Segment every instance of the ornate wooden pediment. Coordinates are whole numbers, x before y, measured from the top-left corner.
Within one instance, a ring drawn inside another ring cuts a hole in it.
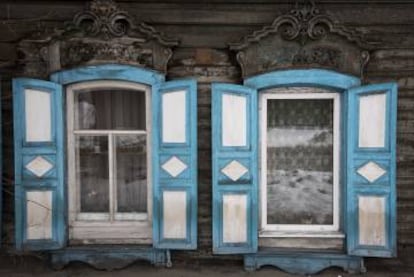
[[[348,28],[338,22],[328,14],[316,8],[311,0],[299,7],[298,3],[289,13],[277,17],[270,26],[266,26],[241,39],[240,42],[230,44],[230,49],[237,52],[237,58],[242,70],[243,77],[245,77],[280,69],[305,68],[321,68],[330,69],[358,76],[362,76],[364,68],[369,58],[369,50],[373,45],[365,41],[363,34],[354,29]]]
[[[83,65],[89,65],[107,63],[117,63],[141,66],[162,72],[166,72],[168,62],[172,55],[172,47],[179,45],[177,40],[167,38],[152,27],[144,23],[135,24],[134,20],[127,12],[120,10],[113,0],[93,0],[88,4],[86,9],[75,15],[72,21],[66,23],[62,29],[35,35],[31,38],[24,39],[18,44],[19,57],[18,62],[22,66],[24,76],[48,76],[51,72]]]

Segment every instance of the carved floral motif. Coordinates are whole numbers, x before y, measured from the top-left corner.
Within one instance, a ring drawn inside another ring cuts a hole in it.
[[[237,59],[242,69],[243,76],[248,76],[268,71],[293,67],[314,67],[329,68],[357,75],[362,75],[363,69],[369,58],[368,50],[371,45],[364,38],[363,34],[355,29],[347,27],[341,24],[331,16],[317,8],[313,1],[308,1],[299,7],[298,1],[291,11],[276,18],[271,25],[262,28],[243,38],[237,43],[230,44],[230,49],[237,52]]]
[[[147,67],[153,67],[153,51],[148,48],[143,48],[139,45],[134,44],[128,45],[113,43],[110,44],[106,43],[90,42],[86,43],[81,41],[71,42],[67,43],[61,52],[61,65],[64,67],[74,66],[93,61],[108,61],[121,63],[126,62]]]
[[[319,47],[314,49],[308,50],[303,49],[293,57],[292,63],[295,65],[300,64],[317,64],[325,66],[336,67],[340,65],[341,61],[341,51],[334,49]]]
[[[108,39],[112,37],[119,37],[127,34],[128,31],[131,26],[131,21],[127,13],[118,9],[117,5],[111,0],[93,0],[89,5],[89,9],[78,13],[74,18],[72,23],[67,27],[79,30],[92,37],[101,36],[105,39]]]

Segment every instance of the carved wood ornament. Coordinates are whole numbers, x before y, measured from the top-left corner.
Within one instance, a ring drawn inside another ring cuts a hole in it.
[[[72,21],[65,23],[64,28],[49,33],[39,34],[32,38],[21,40],[18,46],[19,54],[19,63],[23,68],[24,76],[41,77],[48,76],[51,72],[83,65],[87,65],[107,63],[117,63],[133,65],[154,69],[161,72],[166,72],[168,62],[172,55],[172,48],[178,45],[178,41],[166,37],[152,27],[144,23],[135,24],[133,19],[127,12],[120,10],[113,0],[92,0],[85,10],[75,15]]]
[[[298,68],[321,68],[330,69],[362,77],[365,66],[369,59],[369,51],[373,45],[365,40],[363,35],[358,30],[346,27],[327,14],[318,9],[312,1],[307,1],[300,6],[297,1],[294,8],[288,13],[277,17],[270,26],[266,26],[243,38],[238,42],[229,45],[230,49],[236,52],[237,58],[242,70],[243,77],[250,76],[275,70]]]

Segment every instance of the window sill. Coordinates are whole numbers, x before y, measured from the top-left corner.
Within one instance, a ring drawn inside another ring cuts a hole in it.
[[[278,238],[345,238],[345,234],[341,232],[336,231],[322,232],[309,232],[287,231],[278,231],[263,230],[259,231],[259,237]]]

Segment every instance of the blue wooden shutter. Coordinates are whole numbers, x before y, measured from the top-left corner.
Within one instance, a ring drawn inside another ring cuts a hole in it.
[[[258,217],[257,144],[257,91],[243,86],[230,84],[212,84],[212,131],[213,183],[213,252],[217,254],[252,253],[257,252],[257,245],[258,235],[257,231]]]
[[[13,79],[14,134],[15,156],[15,236],[16,248],[21,250],[26,249],[40,250],[45,249],[56,249],[62,247],[65,241],[65,225],[64,168],[62,87],[55,83],[40,80],[28,79]]]
[[[152,132],[153,142],[152,146],[153,194],[153,243],[155,248],[170,249],[196,249],[197,245],[197,87],[196,80],[178,80],[164,83],[154,88],[152,102]]]
[[[397,105],[397,85],[392,83],[371,85],[349,89],[348,94],[347,179],[347,214],[346,221],[348,254],[363,256],[388,257],[396,255],[396,129],[397,123],[396,119]]]

